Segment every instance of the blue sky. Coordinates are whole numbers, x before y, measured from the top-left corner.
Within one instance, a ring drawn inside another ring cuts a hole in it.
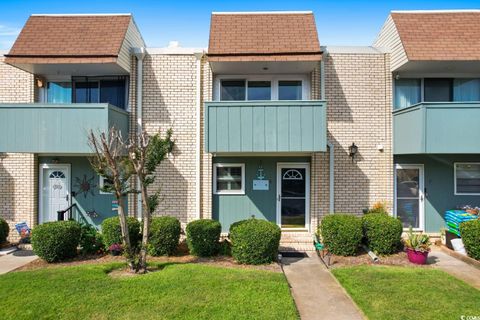
[[[210,1],[206,0],[187,1],[139,0],[82,0],[78,1],[62,0],[0,0],[0,49],[9,49],[29,15],[33,13],[132,13],[148,46],[153,47],[163,47],[168,45],[169,41],[179,41],[182,47],[206,47],[208,43],[208,35],[210,15],[212,11],[310,10],[315,14],[320,41],[324,45],[370,45],[391,10],[438,9],[474,9],[479,8],[479,1],[453,0],[448,1],[438,0],[422,1],[408,0],[385,1],[369,0],[346,1],[336,0],[292,0],[288,1],[280,0],[243,0],[239,1],[223,0]]]

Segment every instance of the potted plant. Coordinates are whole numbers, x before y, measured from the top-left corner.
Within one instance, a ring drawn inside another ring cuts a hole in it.
[[[117,256],[121,254],[123,250],[121,244],[115,243],[111,245],[110,245],[109,249],[110,253],[114,256]]]
[[[430,244],[430,239],[428,235],[421,233],[413,233],[412,227],[410,227],[407,238],[405,241],[405,245],[409,261],[416,264],[426,264],[431,243]]]

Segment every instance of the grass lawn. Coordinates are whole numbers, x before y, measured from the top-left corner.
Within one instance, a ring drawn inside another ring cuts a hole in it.
[[[334,269],[333,273],[357,304],[364,312],[369,319],[460,319],[460,315],[471,316],[480,316],[480,291],[472,287],[440,270],[424,268],[388,267],[372,266],[359,266]]]
[[[16,272],[0,276],[0,316],[2,320],[15,319],[206,319],[298,319],[297,312],[286,281],[283,274],[265,271],[227,268],[194,264],[166,264],[164,269],[141,276],[114,278],[106,274],[120,264],[107,264],[105,265],[88,265],[69,267],[50,268],[32,271]]]

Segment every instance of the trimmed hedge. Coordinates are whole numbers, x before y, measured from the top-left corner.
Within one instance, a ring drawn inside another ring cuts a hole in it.
[[[10,229],[8,224],[4,219],[0,218],[0,244],[6,242]]]
[[[178,245],[180,237],[181,229],[181,224],[177,218],[168,216],[158,217],[152,218],[150,229],[149,242],[148,249],[148,253],[153,256],[172,255],[175,251]]]
[[[90,225],[84,224],[81,227],[81,234],[79,243],[81,254],[92,254],[99,253],[104,251],[104,245],[102,239],[102,235],[98,232],[96,228]]]
[[[378,254],[391,254],[397,251],[400,247],[403,228],[401,221],[398,219],[383,213],[369,213],[362,218],[363,233],[367,244],[371,250]]]
[[[219,241],[221,230],[221,226],[220,222],[214,220],[206,219],[199,219],[201,220],[196,220],[189,223],[186,228],[187,240],[187,244],[191,254],[199,256],[211,256],[217,254],[219,249]]]
[[[75,221],[57,221],[55,222],[49,222],[33,227],[31,240],[33,249],[36,255],[48,262],[56,262],[65,260],[76,256],[81,234],[81,225]]]
[[[468,255],[476,260],[480,260],[480,221],[479,219],[473,220],[461,223],[460,226],[460,233],[466,250]]]
[[[105,219],[101,224],[102,228],[102,234],[103,242],[106,248],[108,248],[113,244],[123,244],[119,216]],[[141,239],[140,230],[140,222],[136,218],[132,217],[127,217],[127,223],[129,231],[129,238],[133,249],[134,248],[138,248]]]
[[[265,264],[273,262],[276,259],[281,235],[281,229],[274,223],[265,220],[251,219],[240,221],[231,225],[230,230],[230,239],[232,243],[232,255],[237,262],[241,263],[258,265],[259,264]]]
[[[359,246],[361,243],[363,235],[362,228],[362,222],[360,218],[353,215],[345,214],[332,214],[324,217],[319,228],[319,233],[321,234],[323,243],[325,244],[330,252],[336,255],[348,256],[356,254]]]

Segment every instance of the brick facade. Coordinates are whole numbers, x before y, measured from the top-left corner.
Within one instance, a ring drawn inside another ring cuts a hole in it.
[[[334,144],[335,160],[335,212],[342,212],[356,214],[362,214],[363,209],[371,207],[375,202],[385,201],[390,209],[393,204],[393,166],[392,143],[392,111],[391,81],[389,55],[381,53],[329,53],[325,58],[325,91],[327,103],[328,141]],[[354,142],[358,147],[358,153],[353,161],[349,154],[349,146]],[[318,156],[323,163],[328,163],[328,154]],[[322,170],[327,170],[321,176],[328,177],[328,165],[324,165]],[[322,207],[322,212],[328,212],[328,200]],[[377,145],[383,145],[383,151],[377,150]],[[321,181],[321,186],[326,186]]]
[[[23,153],[0,153],[0,217],[4,218],[9,223],[10,229],[9,240],[14,241],[18,240],[18,234],[14,228],[15,223],[26,221],[31,227],[36,223],[37,213],[37,194],[38,188],[37,175],[37,160],[35,155]],[[4,63],[3,56],[0,60],[0,103],[28,103],[34,101],[34,79],[32,75]]]

